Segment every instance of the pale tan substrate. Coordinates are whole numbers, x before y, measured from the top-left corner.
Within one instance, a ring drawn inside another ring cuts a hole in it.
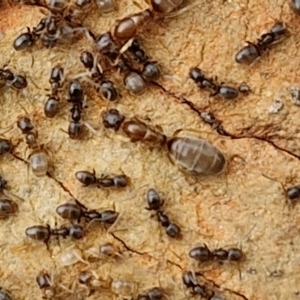
[[[98,260],[90,265],[101,278],[125,278],[138,282],[138,293],[160,284],[171,299],[187,299],[181,283],[181,274],[184,269],[195,268],[223,289],[231,290],[224,293],[227,299],[296,299],[295,293],[299,288],[299,243],[298,222],[299,206],[290,207],[285,199],[283,186],[299,183],[299,107],[292,105],[286,89],[293,84],[299,84],[299,18],[291,12],[287,1],[197,1],[198,5],[176,17],[152,24],[139,35],[144,47],[153,60],[158,60],[166,77],[159,82],[164,89],[152,85],[142,97],[131,97],[124,89],[120,74],[113,78],[123,95],[115,107],[128,116],[150,117],[153,124],[160,125],[169,137],[178,128],[199,130],[203,137],[221,149],[228,158],[236,157],[230,162],[227,175],[198,179],[185,175],[170,163],[165,152],[140,144],[133,144],[113,132],[104,130],[100,122],[100,115],[107,105],[90,89],[85,87],[88,97],[88,107],[84,113],[84,119],[99,130],[99,138],[89,134],[83,141],[72,141],[62,130],[68,128],[69,106],[63,98],[61,113],[52,120],[44,118],[43,107],[49,85],[48,80],[51,67],[58,63],[66,65],[70,74],[84,70],[78,59],[80,50],[94,48],[85,38],[74,44],[47,50],[37,46],[30,51],[15,52],[11,45],[17,35],[36,24],[43,15],[38,8],[26,6],[0,8],[0,67],[6,63],[31,79],[26,97],[9,90],[1,95],[1,129],[11,125],[23,111],[20,104],[31,114],[41,142],[46,148],[52,163],[51,177],[37,178],[27,169],[26,163],[16,157],[26,159],[29,153],[23,140],[14,151],[14,155],[8,155],[0,160],[0,173],[9,183],[10,191],[25,200],[19,203],[19,214],[7,220],[1,220],[0,286],[11,291],[14,299],[41,299],[41,293],[34,279],[41,269],[55,270],[57,281],[70,288],[80,270],[87,269],[86,265],[80,262],[69,267],[61,267],[59,257],[73,246],[81,250],[83,259],[88,259],[86,250],[109,241],[122,249],[125,257],[122,263]],[[60,186],[59,181],[76,198],[90,208],[115,208],[122,214],[113,234],[124,241],[131,250],[126,250],[122,244],[98,225],[91,226],[84,241],[60,240],[60,245],[54,240],[50,245],[50,254],[43,244],[29,240],[23,234],[26,227],[35,224],[62,225],[63,221],[55,212],[56,207],[72,196]],[[234,63],[234,55],[246,40],[254,41],[278,19],[285,21],[293,34],[281,43],[275,46],[251,67],[244,67]],[[208,98],[207,91],[200,91],[188,77],[188,71],[191,66],[200,66],[208,76],[218,76],[220,80],[237,85],[245,80],[255,92],[235,101]],[[210,264],[198,266],[187,257],[189,248],[205,242],[209,248],[240,246],[247,256],[242,264]],[[182,227],[183,235],[181,240],[170,240],[145,208],[145,193],[148,187],[155,187],[166,196],[165,211]],[[123,172],[132,178],[132,186],[124,191],[106,191],[95,188],[83,188],[75,179],[74,174],[77,170],[94,169],[98,174]],[[115,19],[147,7],[141,0],[129,5],[118,0],[117,12],[105,17],[95,12],[84,22],[99,33],[109,29]],[[225,129],[236,138],[223,137],[212,131],[188,105],[181,103],[182,95],[200,110],[209,109],[222,121]],[[280,97],[284,100],[284,107],[277,115],[270,115],[267,111],[273,100]],[[22,137],[15,125],[5,136],[15,143]],[[87,299],[99,299],[97,292]],[[270,276],[276,269],[281,276]],[[102,299],[111,299],[112,295],[106,295]]]

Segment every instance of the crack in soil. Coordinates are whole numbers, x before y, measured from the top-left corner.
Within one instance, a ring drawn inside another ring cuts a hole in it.
[[[119,241],[125,248],[127,250],[133,253],[140,255],[149,255],[148,253],[144,252],[140,252],[136,250],[135,250],[130,247],[120,238],[113,233],[110,232],[110,235],[114,237],[113,238]]]
[[[198,276],[202,277],[203,278],[208,282],[212,283],[216,288],[220,289],[220,288],[224,290],[229,292],[230,293],[234,294],[244,299],[245,300],[249,300],[246,296],[241,293],[225,287],[223,287],[215,283],[212,279],[208,279],[204,274],[198,272],[194,273]]]
[[[274,142],[263,137],[255,135],[235,135],[231,133],[224,129],[222,125],[220,125],[221,121],[219,119],[217,122],[217,127],[216,124],[210,124],[215,131],[220,135],[227,136],[231,138],[232,139],[255,139],[260,141],[265,142],[272,146],[278,150],[290,155],[299,160],[300,160],[300,155],[298,155],[286,149],[279,146]],[[174,93],[168,90],[158,83],[156,82],[152,82],[152,84],[160,89],[168,95],[174,98],[181,103],[185,104],[186,105],[199,116],[203,122],[201,115],[204,111],[200,111],[195,104],[184,97],[182,96],[178,96]]]
[[[77,201],[78,201],[67,187],[65,187],[63,183],[58,180],[52,175],[51,176],[50,172],[47,172],[46,175],[57,183],[63,190],[69,194],[71,198]],[[81,204],[80,201],[79,203]]]

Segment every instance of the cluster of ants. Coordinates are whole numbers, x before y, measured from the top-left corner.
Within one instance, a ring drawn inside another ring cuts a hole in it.
[[[56,46],[57,42],[72,38],[78,33],[83,33],[93,42],[98,55],[84,50],[80,55],[80,61],[88,71],[80,75],[88,82],[93,85],[103,98],[109,101],[117,100],[119,93],[113,82],[105,78],[99,59],[99,53],[109,62],[111,66],[125,72],[124,85],[129,92],[137,96],[144,93],[147,82],[155,82],[161,77],[160,68],[156,62],[150,60],[135,37],[143,25],[154,19],[156,15],[167,14],[178,8],[184,1],[150,0],[150,8],[128,16],[118,21],[110,31],[97,35],[81,24],[85,17],[95,4],[104,12],[109,12],[115,8],[114,0],[98,0],[94,3],[90,0],[76,0],[74,5],[69,5],[63,0],[51,0],[46,4],[34,0],[24,3],[44,6],[50,11],[50,15],[41,19],[37,26],[18,36],[12,45],[16,51],[28,49],[40,39],[43,47],[50,48]],[[172,138],[168,138],[162,133],[136,118],[125,121],[125,116],[115,109],[110,109],[102,113],[103,126],[117,131],[121,128],[132,142],[142,141],[161,146],[166,146],[169,158],[181,168],[189,173],[198,175],[203,174],[207,175],[218,174],[224,170],[226,163],[224,155],[216,148],[204,140],[196,138],[180,137],[176,132]],[[64,219],[70,221],[72,225],[59,228],[52,228],[48,225],[35,225],[27,228],[25,232],[29,238],[47,243],[52,236],[69,237],[80,240],[84,235],[84,227],[79,225],[82,219],[88,223],[95,221],[110,225],[115,223],[119,215],[115,210],[96,211],[88,209],[75,199],[57,207],[56,212]],[[31,152],[29,157],[32,170],[36,176],[43,176],[47,174],[49,166],[47,154],[37,142],[38,135],[28,117],[20,117],[17,123]],[[236,54],[235,59],[237,63],[249,65],[288,32],[282,23],[276,23],[268,33],[262,35],[256,44],[249,42]],[[82,111],[85,106],[85,97],[82,85],[78,78],[71,78],[68,89],[68,102],[72,104],[71,111],[71,120],[68,131],[70,138],[78,140],[81,136],[84,123],[81,122]],[[226,99],[236,99],[240,93],[247,94],[252,90],[244,82],[237,88],[220,83],[215,79],[206,77],[201,69],[195,67],[190,69],[189,77],[200,87],[212,90],[211,97],[216,96]],[[191,249],[188,256],[200,262],[216,261],[242,261],[243,252],[237,248],[209,250],[206,246]],[[172,222],[162,209],[164,203],[155,189],[149,189],[146,195],[148,210],[154,210],[158,220],[169,237],[178,238],[181,234],[181,230],[177,224]],[[45,117],[54,118],[59,112],[60,91],[65,79],[62,66],[56,66],[51,69],[50,80],[51,91],[44,107]],[[95,185],[100,188],[124,188],[129,184],[127,175],[120,175],[112,177],[108,176],[97,178],[95,172],[79,171],[75,175],[76,179],[85,186]],[[222,299],[203,285],[199,284],[195,276],[190,270],[182,275],[183,284],[193,293],[209,300]],[[27,81],[25,77],[15,74],[6,67],[0,70],[0,89],[5,86],[20,90],[27,88]],[[14,201],[3,198],[0,202],[0,217],[7,217],[17,211],[18,207]],[[202,113],[201,118],[221,134],[225,133],[219,121],[210,113]],[[163,298],[163,293],[156,287],[146,293],[138,296],[138,300],[158,300]],[[37,278],[38,286],[45,291],[53,287],[48,273],[41,273]],[[12,151],[12,146],[8,140],[0,139],[0,156]],[[292,200],[300,198],[300,187],[292,187],[287,190],[288,198]],[[78,279],[80,283],[89,285],[93,275],[81,273]],[[300,1],[293,0],[294,11],[299,14],[300,8]],[[184,156],[183,151],[192,149],[197,154],[198,160],[191,154]],[[0,193],[8,183],[0,176]],[[11,299],[4,290],[0,288],[0,298]],[[212,153],[207,155],[204,151]]]
[[[89,223],[96,221],[100,222],[104,224],[110,225],[114,224],[120,214],[113,210],[106,210],[99,212],[95,210],[89,210],[77,200],[71,200],[57,207],[56,211],[59,216],[71,222],[71,225],[67,227],[64,224],[61,228],[55,229],[51,229],[49,225],[44,226],[42,225],[36,225],[26,228],[25,233],[29,238],[36,240],[43,241],[48,247],[48,242],[51,236],[60,236],[64,238],[68,237],[68,236],[74,239],[80,239],[84,237],[84,231],[83,227],[79,224],[82,218]]]
[[[121,279],[114,280],[110,278],[106,280],[100,280],[95,272],[82,271],[78,275],[76,280],[79,285],[84,287],[88,289],[88,296],[92,295],[96,290],[101,290],[101,293],[104,294],[110,291],[117,295],[123,295],[125,290],[129,294],[136,292],[137,287],[135,282],[125,280]],[[61,284],[55,284],[53,279],[47,271],[41,271],[36,278],[36,281],[40,289],[42,290],[44,299],[52,299],[58,296],[58,291],[59,287],[65,290],[67,289]],[[144,292],[140,294],[134,299],[139,300],[161,300],[165,298],[164,293],[161,288],[157,287],[153,287]],[[83,292],[76,287],[76,294]],[[69,290],[71,292],[75,292],[70,290]]]

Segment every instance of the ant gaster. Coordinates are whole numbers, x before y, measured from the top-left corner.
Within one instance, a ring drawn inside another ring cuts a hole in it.
[[[5,139],[1,139],[0,137],[0,155],[3,155],[10,152],[12,150],[12,146],[9,140]]]
[[[125,116],[120,113],[117,109],[109,109],[108,111],[104,111],[101,116],[102,117],[102,121],[105,128],[110,128],[116,130],[114,131],[118,131],[125,119]]]

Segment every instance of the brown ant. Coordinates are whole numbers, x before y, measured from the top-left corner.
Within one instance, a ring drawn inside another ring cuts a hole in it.
[[[0,156],[10,152],[12,149],[12,145],[10,141],[6,139],[1,139],[0,137]]]
[[[284,24],[279,22],[273,25],[268,33],[262,35],[261,37],[256,44],[249,42],[247,42],[248,45],[244,47],[240,50],[237,53],[235,57],[235,61],[240,64],[249,65],[254,61],[260,56],[273,44],[277,41],[284,35],[287,33],[287,29],[282,25]]]
[[[26,88],[28,84],[28,83],[25,77],[21,75],[17,74],[14,74],[10,69],[6,68],[1,69],[0,67],[0,88],[4,86],[10,87],[16,90],[21,90]]]
[[[111,188],[109,187],[122,188],[128,186],[129,182],[128,176],[124,175],[119,175],[112,177],[106,176],[98,178],[96,176],[95,170],[93,173],[86,171],[77,171],[75,174],[76,179],[81,182],[84,186],[88,186],[94,184],[96,184],[98,188]]]
[[[93,220],[101,222],[105,224],[113,224],[116,220],[117,219],[119,214],[116,211],[112,210],[106,210],[99,212],[98,212],[94,210],[88,210],[83,206],[78,203],[78,201],[70,201],[61,205],[56,208],[56,212],[63,218],[68,220],[73,221],[77,220],[78,222],[83,218],[87,219],[89,221],[93,221]]]
[[[49,273],[45,271],[41,271],[36,278],[36,281],[39,287],[43,292],[43,299],[52,299],[54,298],[56,293],[55,289],[53,285],[53,278],[50,277]]]
[[[208,291],[207,287],[205,285],[201,285],[197,280],[194,273],[190,271],[185,271],[182,275],[182,280],[184,284],[187,288],[191,289],[192,294],[197,295],[199,295],[204,298],[210,300],[215,295],[214,291]]]
[[[32,124],[30,119],[26,117],[20,117],[17,122],[17,126],[25,136],[25,139],[27,144],[31,150],[32,150],[30,155],[29,156],[31,169],[36,176],[42,176],[46,175],[47,172],[49,167],[48,164],[48,158],[46,154],[42,149],[42,147],[38,145],[37,140],[38,136],[37,132],[33,131],[34,128]]]
[[[197,247],[194,248],[189,251],[189,255],[191,258],[196,260],[200,262],[213,261],[211,260],[223,261],[227,260],[228,261],[240,261],[243,257],[244,256],[241,250],[237,248],[231,248],[227,250],[226,250],[222,248],[216,249],[211,252],[205,244],[203,248],[203,246]]]
[[[77,80],[75,79],[70,82],[69,87],[69,97],[68,102],[72,103],[73,105],[71,109],[70,108],[71,116],[71,120],[68,129],[68,133],[70,138],[73,139],[78,139],[82,136],[84,124],[81,122],[81,118],[82,110],[84,106],[83,101],[84,103],[84,94],[83,89],[81,83]]]
[[[116,130],[114,131],[118,131],[125,119],[125,116],[120,113],[117,109],[109,109],[108,111],[104,111],[101,116],[102,117],[102,121],[105,128],[110,128]]]
[[[104,98],[110,101],[115,101],[118,97],[119,94],[113,82],[107,80],[103,80],[103,75],[102,70],[100,70],[98,63],[98,57],[93,55],[92,53],[87,51],[83,51],[80,56],[80,59],[82,63],[91,73],[91,78],[93,81],[93,85],[95,85],[97,89],[97,92],[100,92]]]
[[[234,99],[238,97],[239,93],[237,89],[233,87],[226,85],[222,85],[224,84],[218,85],[218,84],[214,82],[212,78],[208,78],[203,74],[202,70],[196,67],[190,69],[189,77],[201,88],[207,88],[212,90],[214,92],[209,96],[212,97],[218,95],[223,98],[226,99]]]
[[[56,66],[51,69],[50,77],[49,81],[51,86],[51,93],[45,104],[44,109],[45,116],[49,118],[54,118],[57,114],[59,110],[58,102],[59,102],[58,92],[61,87],[62,87],[62,83],[64,74],[64,72],[63,68],[59,66]]]
[[[69,227],[62,226],[61,228],[55,229],[51,229],[49,225],[45,226],[41,225],[36,225],[26,228],[25,233],[28,237],[35,240],[42,241],[47,244],[51,236],[60,236],[64,238],[68,237],[68,236],[74,239],[79,239],[83,238],[84,234],[84,232],[83,228],[79,225],[76,224]]]
[[[142,294],[138,295],[137,300],[159,300],[163,299],[163,295],[162,290],[157,287],[155,287],[150,289],[144,294]]]
[[[155,189],[149,189],[147,192],[146,197],[148,205],[148,210],[152,210],[156,211],[157,219],[158,217],[158,222],[164,227],[167,234],[169,236],[173,238],[179,237],[181,232],[180,228],[177,224],[170,222],[168,217],[161,209],[164,203],[161,199],[158,193]]]
[[[294,203],[298,200],[300,199],[300,186],[293,186],[286,189],[286,194],[289,200],[290,200]]]

